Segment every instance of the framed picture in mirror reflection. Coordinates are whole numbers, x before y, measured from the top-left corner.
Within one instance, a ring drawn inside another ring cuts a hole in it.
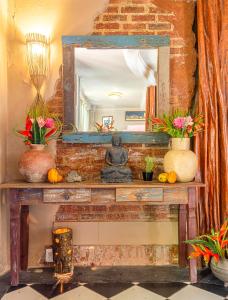
[[[125,114],[125,120],[128,121],[145,121],[145,116],[146,112],[144,111],[126,111]]]
[[[102,124],[104,127],[108,127],[112,125],[113,123],[113,116],[103,116],[102,119]]]

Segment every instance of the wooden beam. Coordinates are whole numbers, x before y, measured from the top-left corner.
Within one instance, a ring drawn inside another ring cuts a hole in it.
[[[121,48],[119,49],[126,48],[152,48],[164,46],[170,46],[170,36],[154,35],[122,35],[98,36],[92,35],[90,36],[86,35],[84,36],[63,36],[62,39],[63,46],[75,45],[73,47],[96,48]]]
[[[169,141],[169,137],[168,135],[164,133],[144,132],[113,132],[108,133],[90,132],[78,132],[76,133],[68,134],[64,134],[63,137],[63,142],[68,143],[91,144],[89,143],[104,144],[111,144],[113,134],[117,134],[121,137],[122,143],[129,144],[138,144],[136,143],[143,144],[147,144],[166,145],[168,146]]]

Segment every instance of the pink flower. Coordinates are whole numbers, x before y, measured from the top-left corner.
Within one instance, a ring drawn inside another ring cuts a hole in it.
[[[41,128],[45,126],[45,121],[41,116],[36,119],[40,128]]]
[[[192,117],[191,116],[187,116],[185,119],[185,126],[187,127],[188,126],[192,126],[194,124],[193,121]]]
[[[53,119],[51,118],[47,118],[45,121],[45,127],[48,128],[53,128],[55,124]]]
[[[183,117],[178,117],[173,120],[173,124],[176,128],[181,129],[183,129],[185,126],[185,119],[187,118]]]

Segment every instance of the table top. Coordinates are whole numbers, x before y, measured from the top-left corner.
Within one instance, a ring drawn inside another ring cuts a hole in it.
[[[75,189],[80,188],[84,189],[88,188],[101,189],[126,188],[178,188],[201,187],[205,187],[205,183],[197,182],[194,181],[185,183],[179,183],[177,182],[172,184],[168,183],[161,183],[155,180],[150,182],[147,181],[135,180],[129,183],[103,183],[100,181],[86,181],[71,183],[64,182],[52,184],[53,183],[30,183],[20,180],[16,181],[0,183],[0,189]]]

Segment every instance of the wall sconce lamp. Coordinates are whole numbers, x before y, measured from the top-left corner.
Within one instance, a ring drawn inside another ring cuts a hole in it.
[[[42,86],[44,82],[47,77],[49,66],[49,43],[48,38],[41,34],[35,33],[28,33],[26,36],[27,56],[27,60],[29,71],[30,76],[33,84],[36,89],[37,93],[36,100],[37,101],[43,100],[42,99],[40,92]]]

